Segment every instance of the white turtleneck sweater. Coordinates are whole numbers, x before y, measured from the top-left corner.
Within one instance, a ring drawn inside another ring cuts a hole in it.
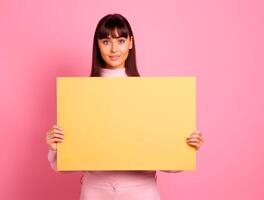
[[[104,68],[100,68],[100,76],[105,77],[127,77],[127,75],[125,71],[125,68],[112,69]]]

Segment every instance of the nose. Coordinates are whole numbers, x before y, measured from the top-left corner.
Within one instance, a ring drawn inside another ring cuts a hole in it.
[[[111,48],[111,52],[116,52],[117,50],[117,46],[116,42],[113,42]]]

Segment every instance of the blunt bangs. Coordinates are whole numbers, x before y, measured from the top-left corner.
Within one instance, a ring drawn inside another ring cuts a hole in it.
[[[111,19],[107,21],[103,24],[99,30],[98,35],[98,39],[105,39],[110,37],[110,34],[112,38],[116,38],[123,37],[128,38],[129,34],[129,31],[127,26],[121,20],[115,19]],[[116,35],[115,30],[116,28],[117,30],[118,36]]]

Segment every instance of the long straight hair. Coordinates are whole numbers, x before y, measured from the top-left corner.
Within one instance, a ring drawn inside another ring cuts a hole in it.
[[[93,42],[92,66],[90,77],[96,77],[100,76],[100,67],[104,68],[105,66],[105,62],[102,57],[100,51],[98,43],[98,39],[103,39],[107,38],[111,33],[112,38],[116,38],[114,30],[117,29],[117,30],[119,37],[123,37],[127,38],[132,36],[133,44],[131,49],[129,49],[129,53],[127,58],[125,62],[125,70],[127,75],[130,76],[140,76],[137,68],[136,59],[135,41],[133,33],[129,23],[126,18],[119,14],[109,14],[105,16],[98,22],[95,32]]]

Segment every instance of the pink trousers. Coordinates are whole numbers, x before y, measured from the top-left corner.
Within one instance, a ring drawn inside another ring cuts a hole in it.
[[[83,176],[82,181],[80,200],[160,200],[160,197],[157,185],[157,179],[156,175],[152,176],[132,175],[129,174],[127,175],[112,177],[111,178],[107,177],[96,176],[88,173]]]

